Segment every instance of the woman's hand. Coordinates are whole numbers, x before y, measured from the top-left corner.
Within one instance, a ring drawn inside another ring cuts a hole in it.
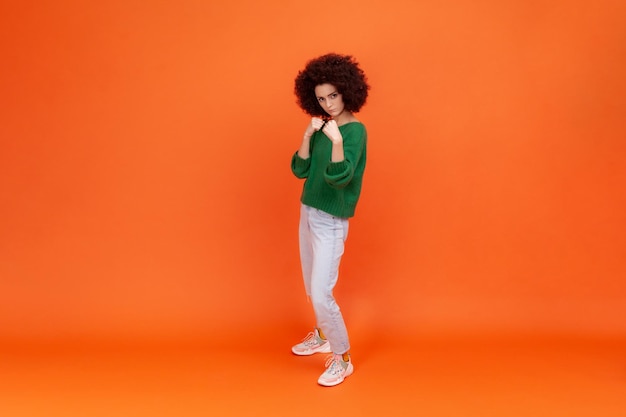
[[[309,137],[310,138],[315,132],[320,130],[324,124],[324,120],[320,118],[314,117],[313,117],[310,122],[305,132],[305,137]]]
[[[302,142],[298,151],[298,155],[303,159],[309,158],[310,154],[310,141],[312,136],[315,132],[320,130],[324,124],[324,120],[320,118],[313,117],[310,122],[305,131]]]
[[[326,135],[335,145],[342,144],[343,138],[340,132],[336,121],[331,119],[327,121],[322,130]]]

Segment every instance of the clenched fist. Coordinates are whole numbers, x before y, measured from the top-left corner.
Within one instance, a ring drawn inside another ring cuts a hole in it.
[[[326,122],[322,129],[322,130],[331,141],[335,144],[341,144],[343,139],[343,138],[340,132],[336,121],[332,119]]]
[[[318,131],[324,126],[325,122],[322,118],[313,117],[310,122],[306,129],[305,133],[305,137],[310,137],[312,136],[314,132]]]

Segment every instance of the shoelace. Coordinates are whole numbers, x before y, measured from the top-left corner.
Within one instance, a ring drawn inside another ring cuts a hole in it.
[[[344,371],[344,369],[342,365],[341,364],[341,359],[340,355],[332,355],[327,358],[326,363],[325,365],[327,369],[326,372],[332,375],[335,375]]]
[[[317,343],[317,339],[315,336],[314,332],[309,332],[307,336],[302,340],[302,343],[307,346],[309,346],[313,345]]]

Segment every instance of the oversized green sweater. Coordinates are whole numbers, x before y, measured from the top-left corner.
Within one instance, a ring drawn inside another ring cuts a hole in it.
[[[295,176],[299,178],[306,178],[300,200],[304,204],[321,210],[337,217],[346,218],[354,216],[356,206],[359,199],[366,162],[366,155],[367,133],[364,125],[359,122],[352,122],[338,127],[343,137],[344,160],[340,162],[331,162],[332,142],[322,131],[315,132],[310,141],[310,157],[306,159],[301,158],[296,152],[292,159],[291,167]]]

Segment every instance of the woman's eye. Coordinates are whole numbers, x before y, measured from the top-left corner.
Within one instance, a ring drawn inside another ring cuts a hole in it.
[[[338,94],[337,93],[333,93],[331,96],[332,99],[333,97],[333,99],[337,97]]]

